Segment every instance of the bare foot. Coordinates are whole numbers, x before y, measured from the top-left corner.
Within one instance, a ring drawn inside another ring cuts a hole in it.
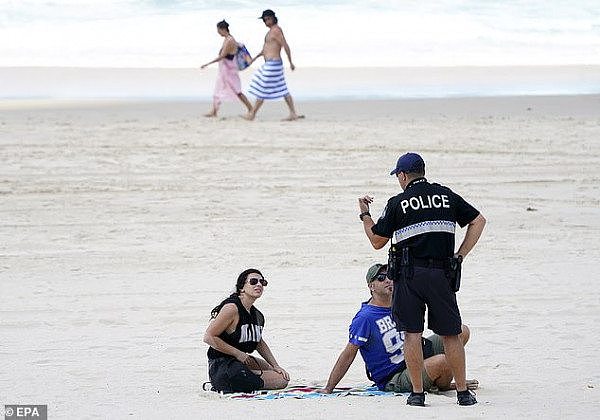
[[[255,117],[255,114],[249,113],[248,113],[245,115],[241,117],[248,121],[253,121]]]
[[[292,114],[294,115],[290,115],[286,118],[281,121],[294,121],[300,119],[304,119],[305,117],[304,115],[300,115]]]
[[[205,114],[204,113],[204,117],[210,118],[214,118],[217,117],[217,114],[213,112]]]

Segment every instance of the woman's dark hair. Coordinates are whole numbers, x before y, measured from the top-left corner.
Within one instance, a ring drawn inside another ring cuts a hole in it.
[[[225,29],[228,33],[229,31],[229,24],[224,20],[221,21],[217,23],[217,28],[220,29]]]
[[[236,282],[236,288],[235,292],[230,295],[228,298],[239,297],[240,293],[244,286],[247,278],[249,274],[258,274],[264,278],[261,272],[257,269],[249,268],[240,273]],[[218,314],[222,308],[227,302],[225,300],[211,310],[211,319],[215,319]]]
[[[236,290],[234,294],[239,295],[245,284],[248,275],[251,274],[257,274],[264,278],[264,277],[261,272],[257,269],[251,268],[249,268],[240,273],[237,280],[236,285]]]

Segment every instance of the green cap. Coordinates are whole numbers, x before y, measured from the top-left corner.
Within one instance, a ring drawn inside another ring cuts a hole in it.
[[[387,264],[380,264],[378,263],[373,265],[369,268],[367,272],[366,277],[367,284],[370,284],[375,278],[378,275],[382,268],[385,268],[387,271]]]

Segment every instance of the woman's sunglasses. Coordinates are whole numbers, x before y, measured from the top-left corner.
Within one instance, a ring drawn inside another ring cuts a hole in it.
[[[258,281],[264,287],[266,287],[268,285],[268,281],[264,279],[252,278],[251,278],[247,280],[249,284],[253,286],[258,284]]]

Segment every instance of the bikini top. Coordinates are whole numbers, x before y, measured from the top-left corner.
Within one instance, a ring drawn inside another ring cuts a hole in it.
[[[233,60],[235,58],[235,54],[228,54],[224,57],[229,60]],[[222,50],[221,48],[220,53]]]

